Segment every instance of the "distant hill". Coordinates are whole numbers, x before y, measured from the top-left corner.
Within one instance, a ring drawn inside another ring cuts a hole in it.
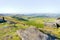
[[[42,13],[40,14],[36,13],[34,14],[26,14],[26,16],[30,16],[39,17],[47,17],[52,18],[50,17],[55,18],[60,17],[60,14],[56,13],[58,14],[52,14],[54,13],[50,14],[46,13]]]
[[[45,13],[41,13],[37,14],[39,13],[35,13],[29,14],[30,13],[26,14],[15,14],[11,13],[13,14],[7,14],[9,13],[3,14],[1,12],[0,16],[16,16],[20,17],[23,16],[27,16],[38,17],[47,17],[52,18],[50,17],[55,18],[60,17],[60,14],[58,13],[55,14],[51,13],[52,14]]]

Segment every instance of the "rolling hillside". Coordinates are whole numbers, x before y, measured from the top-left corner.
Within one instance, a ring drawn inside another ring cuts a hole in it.
[[[57,20],[54,18],[49,18],[39,17],[33,18],[35,17],[22,16],[18,17],[20,16],[17,17],[17,16],[12,17],[14,16],[4,16],[4,17],[7,22],[1,23],[0,24],[0,40],[7,40],[5,39],[10,40],[21,40],[21,38],[17,35],[16,31],[20,29],[25,29],[31,26],[38,28],[38,29],[43,31],[44,33],[48,34],[48,33],[52,35],[54,35],[58,38],[60,38],[60,28],[57,29],[56,27],[45,27],[44,24],[46,22],[53,22]]]

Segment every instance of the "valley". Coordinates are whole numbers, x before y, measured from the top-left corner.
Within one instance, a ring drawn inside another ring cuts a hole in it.
[[[0,16],[5,18],[4,19],[6,20],[6,22],[0,23],[0,40],[21,40],[21,38],[17,35],[16,31],[21,29],[25,29],[30,27],[30,26],[34,27],[38,29],[46,34],[54,35],[57,39],[58,37],[58,40],[60,39],[60,28],[52,27],[50,27],[43,25],[47,22],[55,22],[56,20],[56,18],[52,18],[42,17],[38,17],[26,16],[19,16],[13,15],[15,16]]]

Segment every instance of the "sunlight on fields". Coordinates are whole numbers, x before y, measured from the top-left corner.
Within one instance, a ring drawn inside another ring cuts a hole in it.
[[[58,28],[50,27],[46,27],[44,26],[44,22],[54,22],[56,20],[53,18],[33,18],[27,19],[30,21],[22,21],[15,18],[9,17],[6,16],[5,19],[9,21],[5,23],[1,23],[0,26],[0,40],[1,40],[5,37],[9,35],[10,37],[12,35],[12,40],[19,40],[21,39],[17,36],[16,31],[20,29],[24,29],[29,27],[32,26],[36,27],[37,28],[42,28],[45,33],[49,33],[58,37],[59,39],[60,37],[60,28],[56,29]],[[13,24],[7,23],[10,21],[17,23],[15,25],[15,27]],[[8,39],[11,40],[10,38]],[[2,33],[2,31],[3,31],[3,32]]]
[[[44,27],[42,30],[46,33],[48,33],[57,37],[60,38],[60,28],[57,29],[56,27]]]

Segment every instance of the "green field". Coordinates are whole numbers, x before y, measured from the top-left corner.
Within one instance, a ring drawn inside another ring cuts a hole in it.
[[[16,33],[17,30],[22,29],[29,28],[27,27],[33,26],[37,28],[42,28],[43,29],[44,27],[44,22],[54,22],[55,20],[55,18],[42,18],[44,17],[40,18],[41,17],[37,18],[32,18],[28,19],[28,17],[22,17],[24,18],[28,20],[29,21],[26,21],[15,18],[9,16],[4,18],[7,18],[5,19],[16,23],[17,24],[11,24],[7,22],[3,23],[0,23],[0,40],[8,39],[9,40],[21,40],[21,38],[19,38],[19,37]],[[57,32],[58,33],[57,37],[60,37],[59,33]],[[54,31],[53,28],[52,30]],[[57,29],[56,28],[56,30],[57,30]],[[43,30],[43,31],[44,31],[45,30]],[[55,32],[56,32],[56,31],[55,30]],[[60,32],[60,31],[59,30],[59,32]]]

